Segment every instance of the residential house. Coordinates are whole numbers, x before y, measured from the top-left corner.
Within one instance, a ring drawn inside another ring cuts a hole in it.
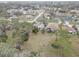
[[[43,30],[45,28],[45,24],[41,23],[42,22],[37,22],[36,24],[35,22],[33,26],[38,28],[39,30]]]
[[[67,28],[67,30],[68,32],[74,34],[72,33],[76,33],[76,30],[74,28],[71,27]]]
[[[49,31],[53,32],[58,30],[59,28],[58,23],[50,23],[46,26],[46,30]]]

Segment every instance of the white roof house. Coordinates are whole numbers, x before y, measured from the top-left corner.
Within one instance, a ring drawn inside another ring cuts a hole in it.
[[[72,27],[72,25],[68,23],[70,22],[66,21],[65,21],[63,25],[70,27]]]
[[[76,25],[77,30],[79,31],[79,25]]]
[[[43,30],[45,27],[43,23],[39,22],[37,24],[36,22],[33,26],[37,27],[39,30]]]
[[[13,19],[17,18],[16,14],[15,16],[14,14],[13,16],[8,19]]]
[[[75,27],[76,25],[76,27],[79,32],[79,21],[77,21]]]

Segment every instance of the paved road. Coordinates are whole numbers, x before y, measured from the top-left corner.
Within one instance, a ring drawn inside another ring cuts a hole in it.
[[[21,20],[18,21],[20,22],[26,22],[31,23],[36,22],[39,17],[41,17],[42,14],[44,14],[44,10],[43,12],[39,13],[39,15],[34,18],[35,19],[31,21],[29,20],[30,21],[25,20],[27,21]],[[8,21],[11,21],[9,18]]]
[[[35,19],[31,21],[27,21],[25,22],[31,23],[36,22],[39,17],[43,14],[45,13],[43,12],[42,12],[36,17],[35,18]]]

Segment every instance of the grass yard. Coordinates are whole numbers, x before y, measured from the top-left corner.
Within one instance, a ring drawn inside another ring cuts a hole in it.
[[[20,51],[15,48],[16,42],[17,44],[18,39],[21,39],[19,35],[20,33],[19,32],[23,29],[27,29],[25,30],[31,31],[32,29],[32,24],[26,23],[19,23],[15,21],[14,26],[16,26],[16,27],[20,29],[18,31],[17,28],[15,33],[15,35],[14,33],[15,37],[12,37],[12,35],[13,31],[15,31],[15,30],[9,30],[11,31],[6,31],[6,33],[8,36],[8,38],[6,42],[0,42],[0,56],[9,56],[9,57],[13,56],[22,57],[22,56],[27,57],[28,56],[33,57],[37,56],[36,57],[40,56],[41,57],[58,57],[58,56],[62,57],[60,56],[64,57],[68,56],[66,57],[73,56],[79,56],[79,51],[78,53],[79,47],[78,48],[79,44],[78,35],[74,34],[67,33],[66,31],[62,30],[63,31],[58,31],[56,35],[56,33],[46,33],[48,32],[43,33],[40,31],[36,34],[35,34],[31,32],[30,32],[29,36],[29,40],[24,42],[25,43],[21,45],[22,50]],[[52,45],[53,43],[53,47]]]

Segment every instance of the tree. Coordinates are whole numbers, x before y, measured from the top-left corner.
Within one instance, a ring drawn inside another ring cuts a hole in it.
[[[58,54],[62,56],[69,56],[71,53],[72,52],[71,48],[72,50],[71,46],[71,42],[69,41],[71,37],[69,33],[67,31],[63,30],[59,30],[58,32],[58,36],[56,41],[52,44],[52,47],[56,49],[58,52],[55,52]]]
[[[29,39],[29,32],[28,32],[24,30],[23,29],[20,33],[20,37],[23,42],[26,41],[30,40]]]

